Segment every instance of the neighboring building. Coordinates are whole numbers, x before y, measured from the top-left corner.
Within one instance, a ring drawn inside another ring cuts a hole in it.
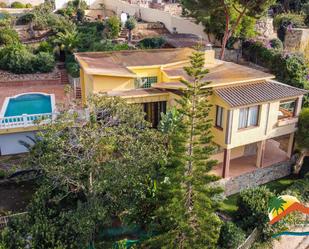
[[[274,80],[274,76],[251,68],[232,63],[221,61],[214,59],[214,50],[205,50],[205,67],[210,70],[204,80],[212,83],[208,86],[213,88],[211,118],[213,122],[212,132],[214,136],[213,141],[217,147],[217,153],[212,157],[220,162],[213,172],[224,177],[234,176],[255,170],[258,167],[265,167],[290,159],[293,149],[295,132],[297,128],[298,116],[301,108],[302,98],[306,91],[283,84]],[[76,58],[81,67],[80,79],[82,92],[82,101],[85,106],[89,95],[96,93],[100,93],[110,96],[119,96],[126,99],[131,103],[138,103],[142,105],[148,120],[156,127],[160,121],[160,112],[165,112],[168,107],[173,106],[177,97],[185,88],[180,80],[185,79],[190,80],[182,68],[189,63],[188,58],[194,50],[187,48],[178,49],[140,50],[111,52],[77,53]]]

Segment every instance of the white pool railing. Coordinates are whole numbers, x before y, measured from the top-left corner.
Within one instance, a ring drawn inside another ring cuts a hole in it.
[[[19,116],[1,117],[0,118],[0,130],[3,129],[21,128],[35,126],[49,123],[50,122],[56,118],[57,114],[55,113],[46,113],[42,114],[24,114]]]

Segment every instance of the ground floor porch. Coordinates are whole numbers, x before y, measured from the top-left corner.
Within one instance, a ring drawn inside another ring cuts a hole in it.
[[[225,150],[219,154],[214,155],[213,159],[217,159],[220,163],[214,167],[211,173],[224,178],[231,178],[239,176],[243,174],[249,173],[259,169],[264,168],[283,162],[287,161],[291,158],[294,144],[294,133],[289,135],[267,140],[261,141],[257,143],[252,144],[241,147],[235,148],[229,150]]]

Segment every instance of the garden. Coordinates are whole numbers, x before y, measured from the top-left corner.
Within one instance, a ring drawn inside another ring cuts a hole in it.
[[[132,49],[127,43],[117,43],[112,41],[119,36],[121,25],[119,17],[113,16],[105,20],[88,21],[85,16],[85,10],[87,7],[86,1],[75,0],[69,2],[66,8],[53,13],[53,4],[49,1],[35,7],[29,12],[16,18],[4,12],[0,18],[0,59],[0,69],[9,71],[16,74],[35,73],[40,72],[42,73],[51,72],[54,68],[57,61],[64,62],[69,74],[75,77],[79,77],[79,68],[73,57],[73,52],[98,51],[123,50]],[[25,42],[21,40],[19,35],[15,29],[15,25],[28,25],[28,33],[29,41]],[[133,29],[135,26],[135,20],[131,19],[127,23],[128,28]],[[45,36],[41,37],[37,37],[36,33],[40,34],[44,32]]]

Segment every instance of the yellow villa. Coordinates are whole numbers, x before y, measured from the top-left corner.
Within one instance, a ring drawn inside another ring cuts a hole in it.
[[[214,50],[205,50],[205,68],[209,69],[209,72],[204,80],[212,83],[208,86],[213,88],[211,118],[213,122],[212,132],[214,136],[213,141],[217,148],[217,152],[212,158],[219,160],[214,172],[225,178],[237,175],[288,160],[292,155],[294,143],[294,135],[297,128],[298,117],[302,103],[302,98],[306,91],[283,84],[274,80],[274,76],[264,72],[240,65],[215,59]],[[175,98],[184,90],[184,86],[181,82],[182,79],[189,79],[182,67],[189,64],[189,57],[194,49],[186,48],[180,49],[140,50],[109,52],[79,53],[75,55],[81,67],[80,78],[83,104],[87,105],[87,97],[94,93],[101,93],[111,96],[119,96],[126,99],[131,103],[140,103],[143,107],[147,118],[155,128],[159,121],[161,112],[165,112],[167,108],[175,104]]]

